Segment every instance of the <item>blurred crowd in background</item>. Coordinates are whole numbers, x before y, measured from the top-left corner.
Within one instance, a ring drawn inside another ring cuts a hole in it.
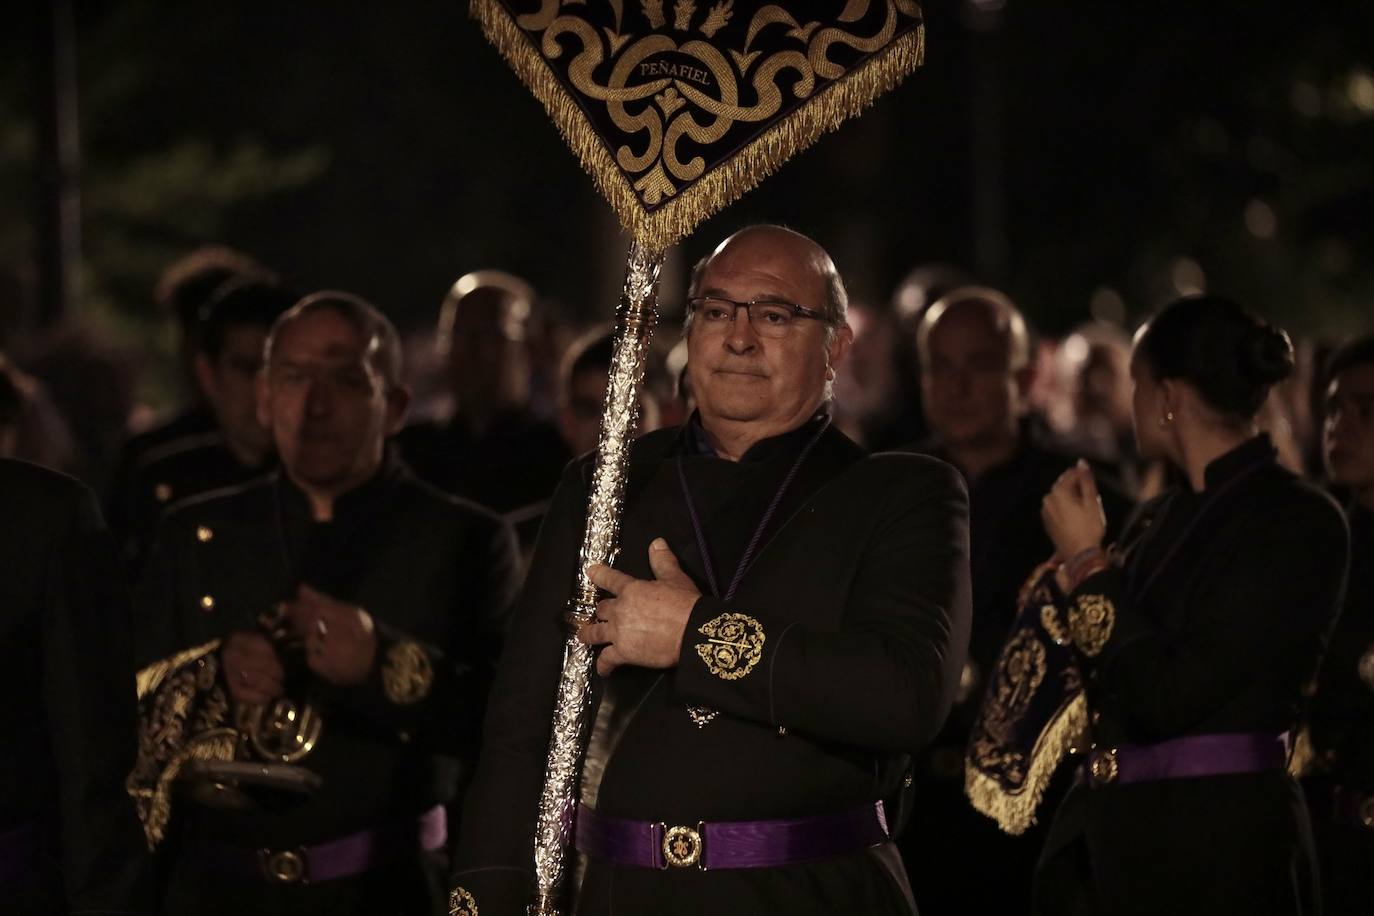
[[[138,395],[149,355],[114,347],[77,325],[18,340],[0,358],[0,453],[67,471],[107,494],[128,485],[129,460],[143,460],[148,443],[165,444],[215,429],[245,467],[260,467],[268,458],[252,405],[251,379],[261,364],[261,342],[273,318],[292,304],[297,293],[283,276],[238,250],[206,245],[168,266],[151,295],[165,315],[166,332],[178,341],[181,389],[171,402],[153,405]],[[413,394],[409,428],[400,437],[411,464],[439,486],[509,513],[547,497],[566,459],[594,448],[611,351],[611,325],[574,322],[520,278],[498,270],[482,270],[458,278],[445,300],[435,303],[435,325],[406,334],[406,377]],[[1159,491],[1159,477],[1135,459],[1131,433],[1129,358],[1133,328],[1102,320],[1086,323],[1061,336],[1039,335],[1029,314],[1030,357],[1022,388],[1009,408],[1048,442],[1116,469],[1127,492],[1140,499]],[[950,266],[932,265],[914,269],[886,302],[853,301],[849,312],[856,342],[835,383],[834,419],[847,434],[874,452],[921,441],[932,434],[922,398],[916,329],[927,308],[944,294],[979,280]],[[1341,339],[1316,336],[1295,340],[1300,370],[1274,394],[1266,410],[1266,426],[1290,469],[1320,476],[1320,367]],[[691,394],[681,384],[687,354],[681,337],[682,289],[664,289],[645,382],[639,431],[678,423],[690,412]],[[545,458],[537,474],[526,467],[532,453]],[[438,433],[463,429],[462,444]]]

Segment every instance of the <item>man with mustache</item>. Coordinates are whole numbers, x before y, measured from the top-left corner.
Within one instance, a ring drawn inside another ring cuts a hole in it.
[[[298,767],[319,779],[313,794],[243,790],[259,804],[229,811],[189,798],[176,800],[165,849],[169,874],[165,913],[430,914],[442,912],[446,809],[455,799],[464,760],[473,756],[485,691],[515,574],[515,544],[508,526],[487,511],[422,484],[387,450],[386,439],[399,428],[409,396],[400,383],[400,346],[394,327],[373,306],[347,293],[322,292],[303,299],[277,320],[268,335],[257,409],[279,455],[281,470],[259,481],[191,500],[167,516],[139,594],[138,651],[145,664],[219,639],[217,652],[191,662],[210,666],[241,717],[284,698],[306,698],[324,726]]]
[[[969,626],[967,496],[955,470],[937,460],[913,455],[868,455],[831,425],[827,408],[831,380],[851,341],[843,282],[827,253],[816,242],[782,227],[756,225],[727,238],[695,271],[689,294],[687,373],[699,408],[686,424],[647,434],[632,447],[617,567],[593,566],[589,575],[606,596],[579,638],[599,648],[592,728],[573,833],[587,868],[576,898],[576,911],[619,914],[914,913],[906,876],[891,840],[902,818],[900,798],[912,755],[935,734],[949,709],[964,658]],[[569,467],[545,521],[489,708],[483,755],[465,807],[450,912],[468,916],[524,913],[533,888],[533,834],[564,640],[563,611],[575,578],[592,464],[588,458]]]

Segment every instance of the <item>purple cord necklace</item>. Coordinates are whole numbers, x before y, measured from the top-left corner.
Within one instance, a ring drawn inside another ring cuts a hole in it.
[[[691,494],[685,471],[685,462],[679,457],[677,464],[678,477],[703,564],[711,595],[719,600],[728,601],[732,599],[751,563],[754,554],[773,516],[807,456],[830,425],[832,419],[827,415],[816,431],[804,445],[777,489],[754,531],[738,564],[727,589],[722,596],[719,588],[705,532]],[[694,723],[701,729],[720,713],[708,707],[688,705],[686,710]]]

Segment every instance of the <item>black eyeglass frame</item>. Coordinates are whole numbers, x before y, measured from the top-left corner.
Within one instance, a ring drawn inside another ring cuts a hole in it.
[[[732,310],[729,323],[733,324],[741,307],[745,309],[747,319],[754,328],[761,327],[753,323],[752,308],[756,305],[784,306],[792,311],[794,318],[806,318],[828,324],[834,323],[823,312],[796,304],[785,300],[768,298],[758,298],[745,301],[734,300],[718,295],[690,297],[686,302],[687,309],[694,314],[707,303],[712,301],[730,305]]]

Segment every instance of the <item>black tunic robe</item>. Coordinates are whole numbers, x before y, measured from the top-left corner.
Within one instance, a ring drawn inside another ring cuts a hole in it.
[[[319,843],[412,818],[435,805],[453,803],[460,781],[460,764],[475,757],[481,711],[515,583],[517,554],[510,528],[486,510],[440,493],[415,478],[394,458],[371,481],[335,500],[332,522],[313,522],[305,496],[282,474],[187,502],[167,516],[138,591],[137,649],[144,664],[256,625],[257,617],[305,583],[330,596],[365,608],[374,618],[378,636],[377,661],[366,683],[338,689],[316,680],[325,726],[318,745],[301,763],[324,781],[318,794],[298,804],[247,812],[219,811],[181,799],[173,806],[173,833],[164,845],[173,864],[166,913],[176,913],[415,914],[441,912],[442,884],[427,856],[402,857],[392,865],[349,878],[305,884],[270,885],[257,874],[227,876],[208,846],[286,849]],[[405,641],[419,647],[430,661],[434,682],[418,702],[398,704],[384,690],[382,666],[390,648]]]
[[[782,499],[735,596],[727,602],[711,595],[677,470],[682,461],[720,588],[724,592],[768,504],[819,421],[758,444],[736,464],[701,452],[669,429],[639,439],[633,451],[617,569],[647,579],[649,542],[662,536],[703,593],[688,622],[679,666],[663,671],[626,667],[598,682],[596,727],[583,782],[583,801],[605,814],[670,824],[780,818],[834,813],[898,794],[910,756],[932,738],[946,716],[964,659],[969,623],[966,495],[954,469],[930,458],[894,454],[869,457],[833,428],[821,435]],[[532,836],[564,640],[561,618],[574,576],[582,532],[590,464],[571,466],[547,516],[490,706],[483,757],[467,800],[454,877],[483,914],[521,914],[532,888]],[[577,906],[583,913],[750,913],[912,912],[904,874],[890,843],[830,860],[775,869],[662,871],[589,861]],[[713,673],[695,649],[702,627],[726,612],[747,614],[766,637],[759,660],[744,673],[727,680]],[[685,709],[690,704],[718,710],[718,717],[699,728]]]
[[[133,765],[136,743],[136,710],[129,627],[129,603],[114,544],[89,490],[64,475],[16,461],[0,460],[0,696],[6,698],[0,706],[0,835],[26,828],[29,839],[16,855],[20,862],[0,865],[20,864],[26,872],[10,881],[0,881],[0,914],[127,913],[152,911],[142,834],[124,782]]]
[[[1122,538],[1126,561],[1087,578],[1068,598],[1069,604],[1112,608],[1105,624],[1086,641],[1099,651],[1081,656],[1097,748],[1150,744],[1190,735],[1256,733],[1277,736],[1297,726],[1303,687],[1313,676],[1338,610],[1346,572],[1348,535],[1340,510],[1328,496],[1280,467],[1266,436],[1245,443],[1208,465],[1203,492],[1175,488],[1143,507]],[[1042,858],[1037,884],[1038,912],[1124,914],[1311,914],[1317,905],[1309,817],[1297,784],[1284,770],[1092,787],[1077,784],[1059,808]]]

